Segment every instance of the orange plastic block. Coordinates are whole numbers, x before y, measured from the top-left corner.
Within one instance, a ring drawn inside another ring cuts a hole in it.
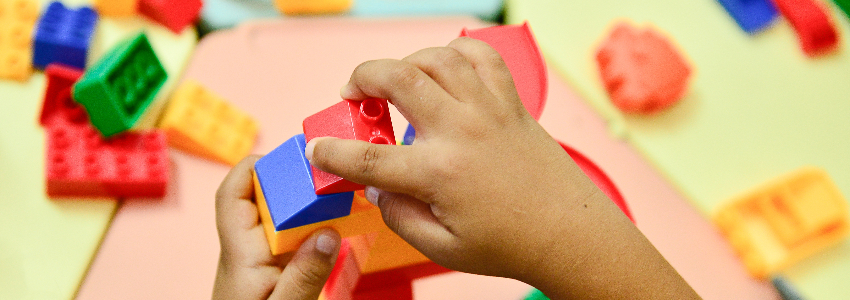
[[[348,11],[352,5],[353,0],[276,0],[275,3],[276,7],[283,13],[288,15],[303,14],[327,14],[342,13]]]
[[[596,58],[601,78],[613,104],[623,111],[629,113],[653,113],[669,107],[678,102],[686,92],[691,71],[690,67],[684,58],[664,36],[652,28],[638,29],[628,23],[624,22],[618,24],[607,39],[603,42],[598,50]]]
[[[716,224],[731,243],[751,274],[759,278],[766,278],[771,274],[841,241],[850,233],[850,214],[847,202],[826,172],[818,168],[806,167],[779,178],[746,194],[731,201],[717,212],[713,218]]]
[[[271,251],[274,255],[291,252],[295,250],[315,231],[322,228],[333,228],[339,232],[342,237],[349,237],[369,234],[370,233],[380,231],[386,227],[381,216],[380,210],[374,206],[370,209],[365,209],[361,206],[355,213],[353,204],[351,214],[347,216],[317,223],[302,226],[280,231],[276,231],[264,196],[260,184],[258,177],[254,174],[254,181],[256,200],[260,215],[261,220],[269,242]],[[355,192],[354,203],[362,203],[366,199],[361,199]]]
[[[251,116],[229,104],[222,98],[214,94],[194,81],[187,81],[181,85],[172,97],[159,126],[166,132],[170,146],[196,155],[231,165],[234,165],[250,153],[253,148],[258,131],[258,124]]]
[[[370,238],[371,248],[362,247],[352,248],[357,258],[361,274],[369,274],[418,264],[431,261],[426,257],[410,245],[389,228],[384,227],[384,229],[378,232],[376,236]]]
[[[33,30],[38,14],[38,6],[33,0],[0,0],[0,79],[11,79],[21,81],[27,80],[32,73],[32,36]]]
[[[129,17],[135,15],[137,12],[138,0],[93,0],[93,6],[100,16],[109,17]]]

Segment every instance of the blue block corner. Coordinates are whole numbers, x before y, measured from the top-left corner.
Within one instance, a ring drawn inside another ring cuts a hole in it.
[[[743,30],[749,34],[755,34],[769,27],[777,18],[779,13],[771,0],[717,0],[734,19]]]
[[[403,139],[403,145],[412,145],[412,144],[415,139],[415,130],[412,125],[409,124],[405,132]]]
[[[92,37],[94,33],[98,17],[96,11],[89,7],[82,7],[75,10],[70,9],[58,1],[53,1],[37,22],[33,45],[33,65],[41,69],[52,63],[59,63],[80,69],[85,69]]]
[[[311,167],[304,153],[306,143],[304,134],[299,134],[289,139],[280,146],[257,161],[254,167],[273,222],[277,231],[298,227],[346,216],[350,214],[354,192],[350,192],[322,195],[316,195],[312,177]]]

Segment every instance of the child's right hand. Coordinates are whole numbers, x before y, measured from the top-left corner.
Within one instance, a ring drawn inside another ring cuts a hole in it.
[[[648,298],[697,296],[625,216],[583,173],[563,149],[525,110],[515,90],[511,75],[498,53],[483,42],[460,37],[446,47],[424,49],[402,60],[379,60],[360,64],[341,93],[343,98],[357,100],[374,97],[389,99],[417,130],[416,140],[412,146],[375,145],[360,141],[325,138],[313,139],[307,146],[307,156],[313,166],[367,186],[367,198],[380,206],[386,224],[408,242],[437,263],[456,270],[518,279],[537,287],[552,298]]]

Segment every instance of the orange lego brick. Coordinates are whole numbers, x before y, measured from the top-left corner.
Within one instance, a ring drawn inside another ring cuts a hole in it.
[[[21,81],[27,80],[32,73],[32,33],[38,14],[38,6],[33,0],[9,0],[7,1],[0,1],[0,78],[5,79],[11,79]]]
[[[343,13],[349,10],[353,2],[352,0],[276,0],[275,5],[281,12],[288,15],[303,14],[326,14]]]
[[[135,15],[137,12],[138,0],[94,0],[93,5],[98,14],[105,17],[129,17]]]
[[[159,125],[166,133],[171,146],[189,153],[231,165],[234,165],[249,154],[254,145],[258,131],[258,126],[256,121],[246,113],[234,107],[221,98],[194,81],[187,81],[181,85],[172,97]]]
[[[362,210],[344,217],[297,227],[280,231],[276,231],[264,196],[260,184],[258,177],[254,173],[254,181],[256,200],[261,220],[269,242],[271,251],[274,255],[291,252],[297,249],[303,241],[307,239],[312,233],[321,228],[333,228],[338,231],[343,238],[348,237],[363,235],[383,230],[386,226],[383,222],[380,211],[377,207],[370,209]],[[357,200],[357,196],[355,192],[355,202],[363,200]]]
[[[741,258],[749,272],[755,277],[764,278],[792,264],[841,241],[850,233],[850,214],[847,202],[825,171],[812,167],[806,167],[779,178],[729,202],[718,210],[713,219]]]
[[[371,244],[371,248],[360,247],[352,249],[357,257],[361,274],[370,274],[379,272],[418,264],[431,261],[386,226],[384,229],[378,232]],[[367,250],[369,253],[362,253]]]

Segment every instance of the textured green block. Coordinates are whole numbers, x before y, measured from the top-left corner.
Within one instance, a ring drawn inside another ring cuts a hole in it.
[[[125,131],[131,128],[152,102],[167,78],[167,74],[156,56],[145,33],[140,34],[120,44],[98,61],[96,65],[87,70],[79,82],[74,86],[73,93],[74,99],[85,107],[92,123],[106,138]]]
[[[833,0],[844,12],[847,16],[849,19],[850,17],[850,0]]]
[[[523,300],[551,300],[546,296],[540,291],[536,289],[535,289]]]

